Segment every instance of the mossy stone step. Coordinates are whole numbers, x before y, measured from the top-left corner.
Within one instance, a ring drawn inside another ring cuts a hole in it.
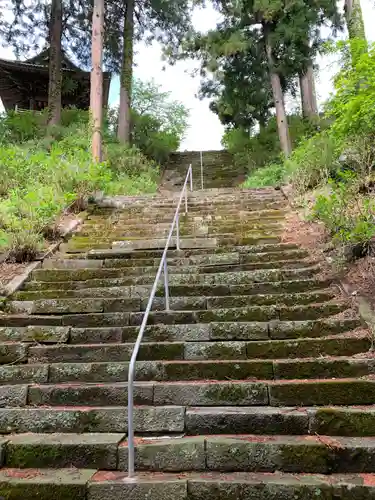
[[[91,279],[119,278],[127,276],[145,276],[150,275],[154,278],[158,270],[158,266],[149,266],[145,267],[130,267],[86,269],[38,269],[32,272],[32,279],[38,281],[81,281]],[[271,261],[263,263],[223,264],[206,265],[172,266],[169,267],[169,274],[196,274],[227,273],[254,271],[265,269],[277,270],[278,269],[304,269],[309,266],[313,266],[317,264],[313,262],[284,260],[275,261]]]
[[[347,334],[330,337],[322,337],[314,339],[282,340],[271,340],[261,341],[253,340],[249,342],[244,341],[178,342],[145,342],[141,345],[138,360],[217,360],[265,359],[308,358],[323,356],[344,356],[367,352],[371,346],[371,340],[365,335],[353,335]],[[129,360],[133,349],[133,343],[109,344],[61,344],[29,347],[28,354],[28,359],[30,363],[66,362],[88,362],[125,361]]]
[[[308,256],[307,252],[303,250],[285,250],[287,251],[250,254],[237,252],[206,255],[198,255],[187,257],[183,257],[167,258],[168,266],[203,265],[242,264],[250,264],[281,261],[292,261],[304,259]],[[160,263],[160,258],[136,258],[136,255],[126,255],[121,259],[96,259],[65,259],[57,258],[45,260],[42,265],[43,269],[75,269],[96,268],[149,267],[158,266]]]
[[[133,351],[134,343],[113,344],[95,344],[73,345],[62,344],[53,346],[38,346],[30,347],[28,353],[28,359],[30,363],[69,362],[69,361],[80,362],[124,361],[129,361]],[[143,343],[140,348],[138,360],[165,360],[170,359],[175,360],[180,359],[184,359],[185,346],[183,342],[153,342],[149,343]]]
[[[76,406],[74,407],[54,407],[0,408],[0,430],[1,434],[24,433],[28,432],[37,433],[81,433],[90,432],[113,433],[127,433],[127,408],[122,406],[104,407],[92,407]],[[135,432],[140,433],[178,433],[184,431],[185,413],[185,407],[170,406],[166,407],[158,406],[138,406],[134,407],[134,416]]]
[[[311,432],[320,435],[324,434],[334,436],[374,437],[375,413],[375,404],[367,405],[361,405],[344,407],[336,406],[328,406],[321,408],[317,408],[313,413],[311,420],[310,428]]]
[[[152,439],[142,438],[136,440],[135,461],[137,470],[163,472],[195,471],[248,472],[276,472],[332,474],[336,472],[345,473],[375,473],[375,438],[353,438],[321,436],[281,436],[233,435],[231,436],[212,436],[157,438]],[[119,459],[118,469],[127,470],[128,464],[128,453],[127,442],[123,440],[118,447]]]
[[[40,299],[32,301],[11,301],[7,303],[7,311],[15,313],[26,311],[30,314],[64,314],[98,312],[145,311],[149,300],[146,294],[143,298],[131,297],[119,298],[115,297],[111,298],[70,298]],[[331,301],[335,296],[333,291],[326,291],[295,294],[246,295],[214,296],[210,297],[200,296],[170,297],[169,306],[171,310],[213,310],[222,308],[273,305],[317,304]],[[152,306],[152,310],[165,310],[165,297],[155,297]]]
[[[281,269],[271,269],[252,271],[220,272],[216,273],[196,274],[177,274],[172,273],[169,277],[169,282],[170,286],[199,284],[208,285],[235,285],[268,282],[289,281],[313,278],[320,270],[320,266],[311,266],[295,269],[291,268]],[[51,289],[51,282],[54,288],[64,287],[64,282],[68,284],[65,289],[74,289],[80,286],[79,282],[84,282],[83,288],[89,288],[97,286],[119,286],[142,285],[152,285],[155,279],[155,275],[137,276],[132,276],[126,277],[126,271],[120,272],[116,270],[112,273],[113,277],[99,278],[95,278],[95,273],[83,272],[84,273],[73,272],[69,275],[64,272],[53,271],[49,274],[46,269],[44,274],[35,276],[47,281],[42,281],[40,286],[37,280],[30,281],[25,285],[24,289],[40,289],[47,288],[42,284],[46,282]],[[118,277],[114,277],[123,274],[124,278]],[[58,281],[53,281],[55,277]]]
[[[251,212],[247,213],[239,211],[233,216],[209,214],[203,215],[180,213],[180,226],[186,228],[195,227],[202,224],[211,226],[224,225],[231,227],[236,224],[243,224],[250,225],[253,223],[259,223],[263,225],[278,223],[283,223],[285,219],[286,211],[280,210],[270,211]],[[115,227],[119,227],[131,231],[132,228],[147,228],[151,225],[154,224],[171,228],[172,218],[170,214],[153,214],[140,222],[139,217],[135,217],[131,215],[128,216],[109,218],[86,219],[82,225],[80,230],[88,231],[100,229],[106,231]]]
[[[216,360],[138,361],[136,365],[136,381],[230,380],[277,380],[316,378],[322,379],[371,376],[375,373],[375,362],[370,358],[355,359],[344,357],[338,357],[315,359],[296,359],[292,360],[282,359],[273,360],[263,359],[243,360]],[[111,383],[126,382],[129,362],[93,362],[89,363],[79,362],[73,362],[45,364],[31,364],[9,365],[0,367],[0,380],[3,385],[62,383]]]
[[[51,298],[88,297],[122,297],[145,297],[150,295],[152,285],[125,285],[126,279],[95,280],[64,282],[44,282],[30,281],[25,283],[21,292],[17,292],[13,297],[18,300],[34,300],[40,298],[39,294],[43,293],[43,298],[47,299]],[[327,288],[332,284],[332,280],[323,280],[315,278],[305,278],[280,281],[266,281],[252,282],[248,284],[231,285],[221,284],[200,284],[170,285],[170,296],[191,296],[202,295],[207,296],[212,295],[217,296],[270,294],[289,293],[302,293],[307,290],[314,291]],[[164,297],[164,286],[159,284],[156,293],[157,297]]]
[[[269,401],[267,383],[243,381],[239,383],[234,383],[225,381],[205,383],[195,382],[177,382],[173,383],[161,382],[154,383],[150,382],[136,382],[134,400],[137,405],[163,406],[170,405],[199,406],[215,406],[220,405],[237,406],[252,406],[267,405]],[[127,406],[127,383],[110,383],[112,384],[43,385],[29,388],[28,397],[30,406],[73,406],[78,404],[86,406]],[[20,386],[12,386],[14,392]]]
[[[272,360],[267,359],[237,360],[216,360],[138,361],[136,365],[136,381],[230,380],[232,379],[241,380],[305,379],[307,373],[310,378],[317,377],[321,379],[372,376],[374,372],[374,363],[369,359],[352,360],[347,357],[332,357],[334,358],[316,360],[308,359],[288,360],[284,359]],[[93,362],[89,363],[77,362],[53,363],[49,365],[49,374],[47,371],[48,365],[27,365],[4,367],[0,368],[0,378],[4,383],[13,384],[32,382],[39,383],[64,383],[73,382],[92,383],[127,382],[128,362],[120,362]]]
[[[125,248],[134,251],[145,249],[163,249],[165,245],[165,238],[161,238],[156,240],[146,239],[136,239],[132,240],[126,239],[115,241],[110,238],[100,240],[86,240],[82,237],[80,242],[78,238],[73,238],[67,243],[62,245],[60,249],[67,253],[77,253],[88,252],[94,249],[99,250]],[[275,244],[279,243],[280,238],[276,237],[263,235],[245,236],[235,236],[226,237],[196,238],[194,240],[186,238],[180,238],[180,249],[201,248],[212,249],[219,246],[224,247],[237,245],[242,246],[254,245],[255,246]],[[172,240],[171,249],[176,247],[174,240]]]
[[[337,379],[333,380],[284,381],[276,382],[269,385],[270,404],[274,406],[316,406],[339,405],[372,405],[375,401],[375,380],[369,379]]]
[[[362,325],[358,319],[350,320],[329,320],[290,322],[276,322],[264,323],[260,322],[220,323],[208,323],[165,325],[159,324],[146,326],[144,337],[144,341],[182,341],[237,340],[243,340],[247,341],[254,340],[312,338],[334,335],[354,330]],[[69,327],[69,343],[74,344],[110,343],[131,342],[135,341],[139,331],[139,326],[128,326],[126,327],[113,327],[81,328]],[[17,335],[20,341],[25,341],[24,328],[11,328],[11,335]],[[5,341],[9,340],[8,334],[6,327],[0,331],[0,340]],[[51,337],[55,336],[54,331],[56,327],[46,327],[46,333],[49,329]],[[30,338],[26,332],[26,341]]]
[[[109,474],[98,472],[89,484],[88,491],[88,500],[111,500],[115,498],[122,500],[130,498],[141,499],[165,500],[171,498],[178,500],[287,500],[334,500],[339,498],[343,500],[351,500],[355,498],[371,499],[374,495],[375,485],[375,476],[371,474],[364,476],[360,474],[356,475],[333,475],[329,477],[324,475],[275,473],[228,473],[224,474],[216,473],[164,474],[146,473],[140,474],[135,482],[126,482],[126,472],[113,472]]]
[[[375,473],[375,438],[353,438],[322,436],[281,436],[233,435],[224,437],[218,436],[152,438],[137,438],[136,443],[135,461],[137,470],[169,472],[189,471],[256,472],[273,472],[277,471],[288,472],[329,474],[334,473]],[[127,443],[123,434],[88,433],[78,434],[32,434],[28,433],[8,437],[3,447],[5,451],[5,466],[18,468],[39,467],[46,468],[50,467],[61,468],[67,467],[115,470],[127,470]]]
[[[35,469],[35,468],[19,470],[19,469],[5,468],[0,470],[0,497],[9,500],[33,499],[44,500],[70,500],[74,498],[76,500],[86,500],[87,496],[88,481],[94,476],[97,470],[69,468],[53,469]]]
[[[37,342],[43,344],[67,343],[70,335],[70,327],[54,326],[49,327],[47,326],[29,325],[31,326],[19,327],[0,327],[0,342]]]
[[[12,435],[6,438],[5,453],[5,466],[12,468],[68,468],[105,469],[109,470],[117,468],[118,446],[126,438],[124,433],[85,433],[77,434],[73,433],[39,434],[26,433],[24,434]]]
[[[189,257],[199,255],[204,255],[221,254],[237,252],[247,254],[277,252],[281,252],[291,250],[298,250],[298,246],[294,244],[277,242],[276,244],[254,245],[241,245],[229,248],[223,247],[218,247],[212,248],[208,253],[206,249],[199,248],[178,250],[171,248],[168,253],[169,258],[179,257]],[[129,258],[133,259],[142,258],[148,258],[152,257],[160,259],[164,249],[148,249],[132,251],[128,249],[107,249],[99,251],[95,250],[89,252],[87,256],[88,259],[106,259]]]
[[[259,221],[245,224],[238,222],[235,226],[234,232],[233,227],[228,224],[205,224],[185,225],[181,224],[179,228],[180,235],[184,237],[215,236],[224,236],[232,234],[246,235],[254,233],[259,234],[277,234],[283,232],[283,224],[276,222],[267,223],[263,224]],[[151,222],[148,226],[142,227],[131,226],[116,224],[107,229],[99,226],[83,227],[79,233],[79,237],[100,239],[104,236],[109,238],[118,239],[126,238],[133,239],[141,239],[144,237],[166,237],[169,233],[171,224],[167,225]]]
[[[248,379],[253,380],[259,379],[264,380],[273,378],[273,364],[271,360],[261,360],[211,361],[168,361],[137,361],[136,368],[136,381],[167,381],[198,380],[202,378],[209,380],[229,380],[234,377],[244,380]],[[129,362],[122,362],[76,363],[53,363],[49,365],[48,382],[56,384],[72,382],[94,383],[127,382]],[[22,378],[19,369],[15,374],[17,384]],[[7,378],[8,382],[11,375],[7,369]],[[42,365],[29,365],[33,366],[44,366]]]
[[[167,261],[170,266],[201,265],[243,264],[251,264],[281,261],[293,261],[307,258],[307,252],[303,250],[284,250],[286,251],[274,252],[252,253],[252,254],[236,252],[228,253],[205,255],[195,255],[189,257],[173,258],[168,258]],[[103,267],[117,268],[118,267],[134,267],[135,265],[144,266],[157,266],[160,262],[160,258],[138,259],[128,258],[129,259],[106,259],[103,263]]]

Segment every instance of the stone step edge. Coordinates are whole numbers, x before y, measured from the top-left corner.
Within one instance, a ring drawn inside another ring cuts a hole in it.
[[[191,311],[212,311],[224,309],[237,309],[245,307],[289,307],[332,304],[336,297],[333,290],[326,289],[307,292],[285,294],[266,294],[209,296],[205,295],[197,296],[170,296],[170,312],[177,311],[184,311],[185,303]],[[74,314],[119,312],[123,311],[133,313],[144,312],[148,304],[149,296],[128,297],[104,296],[99,297],[81,296],[77,295],[72,297],[38,298],[26,300],[20,299],[8,300],[3,310],[9,313],[26,313],[32,315],[55,315]],[[162,311],[165,305],[165,298],[161,296],[156,296],[152,305],[152,311]],[[240,306],[224,304],[231,301],[245,301],[249,303]],[[255,301],[254,297],[264,297],[264,303]],[[294,299],[293,304],[288,303]]]
[[[246,500],[255,495],[258,500],[268,500],[278,498],[292,498],[326,500],[337,498],[372,498],[375,492],[375,474],[338,474],[333,475],[270,473],[233,473],[224,475],[219,473],[186,473],[168,474],[138,473],[133,479],[127,480],[127,472],[100,471],[89,469],[9,469],[5,468],[0,470],[0,494],[7,494],[7,498],[22,498],[18,495],[26,494],[26,498],[37,498],[41,500],[51,500],[51,490],[61,498],[80,500],[96,500],[125,498],[161,500],[172,498],[176,500],[202,500],[206,498],[221,500]]]
[[[146,435],[135,437],[135,448],[136,466],[138,470],[161,472],[196,471],[221,471],[226,472],[243,471],[254,472],[259,471],[273,473],[277,471],[318,473],[341,472],[375,472],[375,453],[374,438],[354,438],[338,436],[286,435],[209,435],[195,436],[171,435],[150,437]],[[126,433],[98,433],[66,434],[22,433],[3,438],[0,445],[3,455],[3,466],[24,469],[30,467],[48,468],[53,467],[64,467],[68,464],[78,468],[82,467],[126,471],[128,462],[128,445]],[[338,460],[338,467],[334,467],[334,460]],[[286,452],[285,459],[282,451]],[[235,452],[240,453],[236,458]]]
[[[168,264],[169,274],[176,276],[187,274],[185,273],[200,275],[241,272],[282,271],[287,271],[297,269],[307,270],[312,269],[319,268],[321,264],[319,261],[313,261],[308,258],[302,258],[298,259],[274,260],[262,262],[235,262],[207,264],[203,263],[183,265],[178,265]],[[147,266],[140,266],[135,264],[134,266],[124,266],[114,267],[104,266],[99,268],[91,267],[73,268],[75,267],[59,268],[52,268],[44,267],[33,270],[33,281],[48,282],[42,279],[34,279],[41,275],[67,275],[68,279],[72,275],[85,273],[90,275],[95,274],[99,278],[106,278],[105,274],[116,273],[121,277],[122,274],[128,274],[128,276],[139,276],[135,273],[130,274],[130,271],[134,270],[145,276],[156,275],[159,265]],[[261,264],[268,264],[275,267],[264,268]],[[252,266],[259,266],[259,268],[249,268]],[[76,281],[67,279],[62,281]],[[182,267],[184,272],[179,272]],[[245,269],[235,269],[240,267]],[[206,270],[210,272],[201,272]],[[96,279],[91,277],[88,279]],[[223,270],[225,267],[229,268]]]
[[[229,291],[240,288],[242,292],[244,288],[250,289],[259,288],[267,286],[272,287],[278,287],[283,291],[274,293],[289,293],[282,287],[294,286],[297,284],[305,285],[307,287],[313,285],[312,292],[321,289],[326,289],[332,286],[334,283],[332,279],[323,279],[316,277],[311,278],[291,279],[280,281],[264,281],[226,285],[218,283],[208,284],[201,283],[171,284],[170,290],[180,287],[187,288],[188,290],[201,289],[208,286],[211,289],[227,287]],[[95,281],[106,281],[105,285],[101,286],[90,286],[84,289],[95,289],[99,288],[106,289],[118,288],[125,289],[135,292],[139,296],[136,289],[139,286],[143,290],[147,289],[148,295],[151,291],[152,287],[152,283],[143,285],[132,285],[113,284],[113,278],[98,280]],[[53,291],[62,291],[61,282],[41,282],[51,284],[53,288],[32,288],[37,285],[38,281],[28,281],[20,292],[25,292],[30,291],[34,292]],[[157,295],[165,288],[162,283],[157,286]],[[67,283],[77,284],[79,281],[71,281]],[[259,293],[243,294],[242,295],[258,295]],[[90,284],[94,285],[93,280],[89,280]],[[68,291],[71,289],[65,288],[63,290]],[[76,290],[81,290],[84,288],[76,288]],[[233,293],[228,293],[228,295],[233,295]],[[292,292],[295,293],[304,293],[302,292]]]
[[[298,380],[266,380],[248,381],[244,380],[218,381],[182,381],[138,382],[134,384],[136,404],[140,406],[145,405],[150,405],[162,407],[167,405],[209,407],[213,406],[244,407],[250,406],[280,408],[287,406],[299,405],[323,407],[331,403],[338,405],[354,405],[361,404],[368,405],[373,402],[372,395],[375,391],[375,379],[366,377],[361,378],[346,378]],[[107,400],[103,403],[111,408],[111,395],[118,399],[114,402],[114,406],[121,404],[121,399],[127,400],[127,381],[118,383],[87,383],[45,384],[17,386],[1,386],[0,391],[3,401],[11,407],[17,408],[59,407],[64,403],[67,408],[75,408],[78,403],[70,402],[69,393],[75,395],[77,391],[83,393],[92,389],[99,399],[101,393]],[[52,401],[55,396],[52,391],[59,391],[61,400]],[[86,399],[82,399],[81,404],[90,406]],[[333,390],[336,391],[335,397],[331,394]]]

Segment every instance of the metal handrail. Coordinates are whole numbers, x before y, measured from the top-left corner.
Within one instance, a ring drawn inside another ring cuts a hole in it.
[[[135,343],[128,370],[128,479],[135,477],[135,453],[133,413],[134,415],[134,384],[135,366],[139,350],[142,340],[158,285],[162,273],[163,271],[164,277],[165,311],[170,311],[167,259],[167,254],[174,230],[176,227],[176,248],[180,251],[179,218],[179,214],[182,201],[185,194],[185,215],[188,211],[187,185],[190,178],[190,191],[193,191],[192,165],[190,164],[186,175],[185,180],[176,209],[169,233],[152,289],[149,298],[137,338]]]

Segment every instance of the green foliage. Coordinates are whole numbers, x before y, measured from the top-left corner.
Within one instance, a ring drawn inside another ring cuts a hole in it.
[[[132,90],[132,143],[150,160],[160,164],[164,163],[168,158],[170,154],[178,149],[183,139],[187,129],[188,123],[189,110],[181,103],[172,99],[169,92],[162,92],[160,86],[152,80],[144,82],[138,80],[134,80]],[[110,111],[108,118],[109,125],[112,129],[116,129],[118,118],[118,109]]]
[[[108,194],[135,194],[155,191],[158,171],[157,166],[151,162],[136,148],[129,149],[119,145],[109,133],[105,144],[106,160],[100,164],[92,163],[89,131],[85,123],[87,114],[74,110],[66,113],[64,120],[71,125],[48,132],[58,132],[58,138],[42,139],[37,132],[35,140],[22,145],[18,144],[19,134],[14,144],[0,146],[0,175],[3,180],[0,191],[0,251],[9,251],[9,258],[18,261],[26,260],[34,257],[46,237],[56,232],[55,225],[64,209],[75,201],[87,199],[92,192],[102,191]],[[18,117],[9,123],[6,116],[1,122],[3,129],[18,130],[13,126]],[[25,112],[22,123],[34,125]]]
[[[255,170],[245,181],[242,186],[245,188],[258,188],[272,186],[279,186],[283,183],[283,179],[285,174],[284,166],[280,163],[271,163],[265,167]]]
[[[337,76],[335,82],[335,93],[327,105],[327,109],[329,113],[334,120],[332,127],[332,132],[339,137],[344,138],[360,134],[375,134],[375,109],[374,105],[375,87],[375,44],[370,47],[368,52],[363,53],[352,63],[346,59],[342,70]],[[350,45],[358,43],[363,44],[362,40],[357,41],[353,40]]]
[[[276,120],[274,116],[265,128],[256,134],[252,136],[245,130],[240,128],[228,130],[224,135],[222,143],[224,147],[230,151],[234,156],[234,160],[237,165],[245,166],[252,177],[252,172],[257,169],[269,164],[282,162],[280,155],[279,141]],[[302,139],[310,136],[315,131],[315,126],[303,119],[298,115],[290,115],[288,118],[290,133],[293,145],[297,145]],[[322,120],[321,125],[325,123]]]
[[[310,138],[303,141],[298,148],[294,150],[289,158],[285,160],[284,164],[285,172],[285,179],[293,183],[297,192],[302,193],[315,188],[326,183],[330,177],[334,176],[340,166],[338,162],[341,146],[337,139],[332,135],[330,131],[323,131]]]
[[[358,189],[358,178],[351,173],[341,174],[341,181],[337,182],[330,180],[328,183],[330,190],[329,195],[318,195],[312,209],[312,218],[323,222],[332,236],[334,240],[341,244],[359,245],[366,245],[375,235],[375,202],[371,196],[362,196]]]
[[[42,136],[45,126],[47,118],[45,113],[41,114],[37,113],[21,112],[22,113],[12,111],[8,113],[0,116],[0,144],[15,143],[23,143],[26,141],[37,138]]]

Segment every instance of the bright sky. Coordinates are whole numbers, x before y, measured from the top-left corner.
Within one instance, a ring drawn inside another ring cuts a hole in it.
[[[220,149],[223,128],[218,119],[209,109],[207,100],[201,101],[196,96],[199,88],[200,76],[190,77],[191,70],[197,67],[197,63],[193,61],[182,61],[171,67],[165,65],[161,58],[161,46],[155,43],[151,47],[140,44],[136,47],[135,61],[136,65],[134,72],[136,77],[147,80],[152,78],[162,86],[163,91],[170,91],[173,98],[182,102],[190,109],[189,129],[181,148],[183,150],[199,150]],[[324,102],[332,90],[331,80],[337,69],[333,59],[327,58],[319,58],[317,62],[320,68],[319,75],[317,75],[317,92],[319,103]],[[218,19],[218,14],[210,6],[203,10],[197,11],[194,16],[194,24],[197,29],[204,31],[214,28]],[[371,0],[361,0],[368,41],[375,42],[375,34],[371,24],[375,22],[375,2]],[[110,96],[110,103],[115,105],[118,101],[119,88],[118,79],[113,79]],[[12,59],[12,50],[0,48],[0,57]]]

